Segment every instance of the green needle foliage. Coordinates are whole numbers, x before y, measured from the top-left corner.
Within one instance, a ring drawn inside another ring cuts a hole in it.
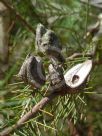
[[[84,40],[84,36],[87,30],[87,26],[95,20],[89,13],[95,13],[96,15],[100,12],[96,9],[87,5],[82,4],[79,0],[29,0],[31,1],[25,0],[12,0],[12,4],[15,10],[19,12],[20,16],[22,16],[31,27],[35,30],[38,23],[41,23],[47,27],[48,27],[55,31],[60,38],[63,47],[63,51],[65,58],[71,55],[76,52],[83,52],[83,57],[75,58],[74,60],[66,62],[67,68],[68,69],[77,64],[86,60],[87,59],[84,55],[90,47],[89,44],[91,41]],[[101,87],[101,78],[100,74],[102,71],[101,66],[97,66],[94,70],[91,75],[90,82],[87,83],[87,87],[81,92],[77,94],[70,94],[63,97],[60,96],[51,102],[42,110],[38,113],[36,117],[26,122],[23,128],[15,131],[13,135],[16,136],[70,136],[70,126],[68,123],[69,120],[71,120],[77,129],[78,124],[82,124],[84,126],[84,130],[87,131],[88,124],[94,126],[94,131],[96,136],[101,135],[102,129],[101,123],[102,117],[101,112],[97,113],[96,111],[100,109],[99,105],[102,101],[95,102],[92,98],[93,95],[99,93],[94,89]],[[0,80],[0,131],[2,131],[5,127],[13,125],[35,105],[43,98],[44,92],[48,87],[50,83],[48,83],[39,90],[35,90],[31,89],[31,86],[25,84],[16,77],[18,73],[22,63],[25,59],[26,55],[32,52],[37,55],[35,48],[35,35],[31,31],[27,29],[26,25],[23,25],[21,20],[17,19],[16,15],[11,12],[12,20],[14,21],[14,25],[11,31],[10,36],[9,59],[9,66],[8,70],[4,74],[4,78]],[[44,65],[47,67],[49,63],[49,61],[44,58]],[[92,121],[89,117],[89,122],[87,119],[88,115],[92,116]],[[81,135],[85,135],[86,132],[83,132]],[[47,74],[47,68],[46,69]]]

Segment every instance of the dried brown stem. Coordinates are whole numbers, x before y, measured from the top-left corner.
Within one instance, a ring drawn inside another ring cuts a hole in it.
[[[31,28],[31,24],[30,26],[27,21],[16,11],[15,10],[15,9],[4,0],[0,0],[0,2],[2,2],[11,12],[12,13],[14,14],[19,21],[21,21],[24,26],[26,26],[26,28],[27,28],[32,32],[35,34],[35,30],[32,26]]]
[[[60,92],[56,92],[52,91],[54,93],[52,93],[47,96],[43,98],[41,98],[43,99],[39,102],[28,112],[20,119],[19,118],[18,122],[10,127],[4,129],[0,134],[0,136],[8,136],[15,131],[15,130],[20,128],[23,127],[26,122],[31,119],[35,117],[37,113],[41,111],[41,109],[42,109],[51,101],[55,98],[60,95],[63,96],[65,96],[67,94],[71,94],[78,93],[76,89],[72,90],[72,89],[65,85],[66,86],[63,86]]]
[[[0,136],[9,136],[13,131],[14,133],[15,129],[18,129],[24,125],[24,123],[25,123],[29,120],[35,117],[36,115],[40,110],[41,109],[43,108],[51,101],[57,96],[59,95],[57,93],[53,93],[49,95],[50,96],[45,97],[32,108],[32,110],[27,113],[20,119],[19,120],[16,124],[3,130],[0,134]]]

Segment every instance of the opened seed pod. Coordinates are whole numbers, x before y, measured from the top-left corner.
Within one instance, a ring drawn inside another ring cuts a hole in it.
[[[46,81],[45,76],[45,74],[42,62],[40,58],[41,57],[38,57],[30,55],[28,56],[27,56],[21,68],[19,74],[18,72],[18,76],[22,78],[22,80],[23,80],[29,84],[37,88],[39,88],[43,85],[45,84],[45,79]]]
[[[50,90],[55,91],[60,91],[65,84],[64,75],[63,77],[63,72],[62,68],[58,66],[53,66],[55,65],[51,64],[49,66],[49,75],[50,83],[51,87],[50,85]]]
[[[88,60],[83,63],[78,64],[70,69],[69,71],[68,69],[68,73],[67,71],[65,75],[64,74],[65,81],[68,86],[73,89],[75,89],[79,87],[84,84],[89,75],[90,72],[92,68],[92,60]]]

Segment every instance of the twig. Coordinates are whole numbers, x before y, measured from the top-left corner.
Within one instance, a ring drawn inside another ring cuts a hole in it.
[[[74,54],[70,56],[67,58],[66,57],[66,61],[70,60],[70,61],[74,59],[74,58],[78,58],[83,56],[86,57],[92,57],[94,55],[90,53],[87,53],[83,55],[83,53],[74,53]]]
[[[102,9],[102,5],[100,3],[98,4],[99,3],[89,2],[89,6],[90,5],[97,8]],[[80,2],[82,2],[84,4],[88,4],[88,1],[84,0],[80,0]]]
[[[17,129],[18,129],[24,125],[24,123],[25,123],[29,120],[35,117],[36,115],[40,110],[41,109],[45,107],[48,103],[49,102],[53,100],[57,95],[58,97],[58,94],[57,93],[53,93],[48,96],[44,98],[32,108],[32,110],[27,113],[14,125],[3,130],[0,134],[0,136],[8,136]]]
[[[88,57],[92,59],[94,58],[97,50],[97,44],[99,43],[92,42],[93,46],[88,52],[84,54],[82,53],[75,53],[67,58],[66,57],[66,61],[71,60],[73,60],[75,58],[84,57]]]
[[[12,29],[15,24],[15,21],[12,21],[10,26],[7,31],[7,33],[10,33]]]
[[[0,2],[1,2],[14,14],[16,14],[14,15],[18,18],[17,19],[21,21],[23,25],[27,27],[29,30],[35,34],[36,33],[34,28],[32,26],[31,28],[31,24],[30,26],[27,21],[16,11],[15,10],[15,9],[4,0],[0,0]]]
[[[65,85],[60,89],[62,90],[58,92],[52,91],[54,93],[52,93],[47,96],[43,98],[42,99],[41,101],[36,104],[33,108],[22,117],[20,117],[22,118],[18,120],[18,122],[10,127],[4,129],[0,134],[0,136],[8,136],[15,131],[15,130],[20,128],[23,127],[26,122],[31,119],[35,117],[37,113],[41,111],[41,109],[42,109],[51,101],[55,98],[60,95],[63,96],[65,96],[67,94],[72,94],[77,93],[77,90],[75,89],[72,90],[72,89]]]
[[[66,61],[72,61],[76,58],[83,57],[81,56],[93,58],[95,55],[95,54],[88,53],[84,55],[82,54],[84,53],[74,53],[74,54],[70,56],[67,58],[66,57]],[[93,60],[93,66],[97,65],[101,65],[102,64],[102,60]]]

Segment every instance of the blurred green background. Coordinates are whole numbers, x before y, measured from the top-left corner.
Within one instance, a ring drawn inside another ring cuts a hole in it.
[[[83,3],[78,0],[8,0],[6,1],[12,8],[12,5],[15,11],[5,8],[0,0],[0,64],[0,131],[2,131],[5,127],[10,126],[13,124],[28,111],[43,97],[37,90],[33,97],[33,91],[30,86],[25,84],[16,77],[23,62],[27,54],[30,53],[37,55],[35,48],[35,34],[31,31],[33,30],[35,31],[38,23],[41,23],[47,27],[52,29],[59,37],[63,47],[63,53],[66,58],[76,52],[80,52],[85,53],[88,49],[89,45],[91,41],[91,38],[85,40],[84,37],[87,31],[87,27],[91,24],[94,24],[97,20],[97,15],[101,13],[102,8],[97,8]],[[27,122],[24,127],[20,129],[15,131],[14,136],[101,136],[102,134],[102,84],[102,65],[97,65],[91,73],[87,88],[81,93],[57,98],[51,103],[40,113],[33,119]],[[68,69],[74,65],[78,63],[82,62],[88,58],[81,57],[70,61],[66,62]],[[29,24],[30,28],[14,13],[19,12],[19,15]],[[48,85],[46,84],[40,91],[47,89]],[[100,55],[101,57],[101,50],[97,54],[96,59]],[[44,62],[45,66],[49,63],[47,59]]]

